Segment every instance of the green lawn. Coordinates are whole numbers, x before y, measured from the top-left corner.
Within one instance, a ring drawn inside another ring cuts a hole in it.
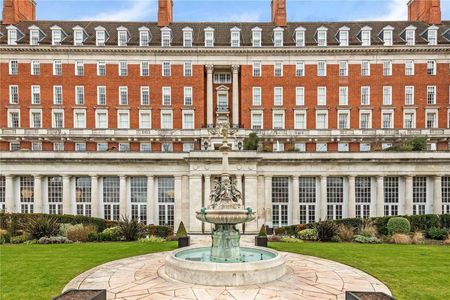
[[[0,299],[50,299],[59,294],[65,285],[76,276],[93,267],[110,261],[127,257],[149,253],[171,250],[176,248],[176,242],[154,243],[131,243],[119,242],[117,243],[97,243],[50,245],[10,245],[0,246]]]
[[[389,287],[397,299],[428,299],[450,299],[450,246],[416,245],[404,245],[384,244],[376,245],[345,243],[270,243],[270,247],[280,251],[284,251],[320,257],[340,262],[360,269],[376,277]]]

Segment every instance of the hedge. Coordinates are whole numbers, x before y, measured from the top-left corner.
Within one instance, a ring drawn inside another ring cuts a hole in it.
[[[439,228],[445,228],[450,230],[450,214],[443,214],[441,215],[431,214],[423,215],[400,216],[408,219],[411,225],[411,231],[423,231],[427,232],[429,229],[434,227]],[[388,216],[384,217],[373,217],[368,219],[369,222],[376,226],[379,233],[383,235],[388,235],[387,223],[392,216]],[[307,228],[314,228],[317,223],[312,223],[305,225],[292,225],[275,229],[275,234],[280,235],[289,235],[294,236],[298,231],[299,226],[304,226]],[[362,229],[363,225],[367,220],[356,218],[345,218],[347,219],[333,220],[334,223],[338,225],[342,224],[346,226],[352,227],[357,230]]]
[[[8,229],[9,225],[14,223],[14,230],[23,230],[23,225],[27,219],[32,218],[36,218],[40,216],[45,216],[52,217],[58,219],[58,223],[82,224],[87,225],[96,225],[99,232],[100,232],[109,227],[116,226],[118,222],[91,217],[76,215],[60,215],[38,214],[12,213],[0,213],[0,229]]]

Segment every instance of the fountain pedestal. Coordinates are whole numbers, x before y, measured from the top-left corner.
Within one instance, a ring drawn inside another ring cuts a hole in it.
[[[241,257],[240,252],[240,234],[234,225],[224,224],[217,224],[212,234],[211,261],[216,262],[239,262]]]

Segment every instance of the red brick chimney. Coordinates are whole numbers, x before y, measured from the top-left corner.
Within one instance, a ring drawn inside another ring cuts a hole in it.
[[[167,26],[171,24],[173,20],[173,1],[171,0],[158,0],[158,26],[162,27]]]
[[[440,0],[410,0],[408,3],[408,21],[421,21],[430,24],[441,24],[441,13]]]
[[[31,21],[36,20],[36,4],[34,0],[3,0],[3,13],[2,24],[16,24],[21,21]]]
[[[277,26],[283,27],[287,25],[286,3],[286,0],[272,0],[271,6],[272,8],[272,22]]]

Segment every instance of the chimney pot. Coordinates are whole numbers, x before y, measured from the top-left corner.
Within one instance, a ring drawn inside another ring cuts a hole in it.
[[[272,8],[272,22],[273,22],[275,26],[284,27],[287,25],[286,1],[287,0],[272,0],[271,6]]]
[[[171,0],[158,0],[158,26],[164,27],[170,25],[173,21],[173,1]]]
[[[16,24],[22,21],[32,21],[36,20],[36,2],[33,0],[3,0],[3,11],[2,24]]]

